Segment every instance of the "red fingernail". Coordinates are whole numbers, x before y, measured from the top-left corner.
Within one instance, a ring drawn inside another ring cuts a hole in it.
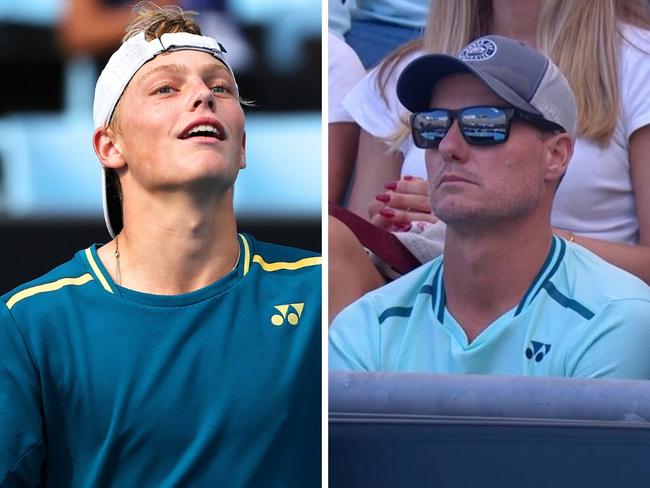
[[[395,190],[397,187],[397,182],[389,182],[384,185],[384,188],[388,190]]]
[[[395,213],[392,209],[388,208],[384,208],[380,210],[379,209],[379,214],[386,218],[390,218],[389,219],[394,217]]]
[[[415,176],[407,175],[403,177],[404,180],[409,181],[413,180]]]
[[[386,203],[389,201],[390,201],[390,195],[384,194],[379,194],[375,196],[375,199],[381,202]]]

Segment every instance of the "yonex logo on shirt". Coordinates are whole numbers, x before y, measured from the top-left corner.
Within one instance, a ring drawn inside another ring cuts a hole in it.
[[[285,322],[285,321],[294,326],[298,324],[304,308],[304,303],[291,303],[293,304],[279,305],[274,306],[275,309],[281,313],[272,315],[271,322],[274,326],[282,326]]]
[[[551,345],[535,341],[531,341],[525,352],[526,357],[530,360],[534,358],[535,362],[541,362],[545,356],[551,349]]]

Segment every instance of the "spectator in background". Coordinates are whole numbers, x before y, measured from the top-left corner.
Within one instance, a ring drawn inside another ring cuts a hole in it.
[[[444,54],[419,57],[404,68],[397,85],[398,98],[413,114],[411,121],[414,143],[425,151],[432,210],[447,226],[443,255],[357,301],[338,315],[330,330],[330,368],[335,369],[487,374],[521,374],[533,376],[598,377],[650,379],[650,356],[646,352],[650,337],[650,288],[637,278],[609,264],[582,247],[553,235],[550,218],[554,194],[571,158],[576,130],[576,104],[571,88],[561,72],[547,57],[515,40],[499,36],[485,36],[471,43],[455,58]]]
[[[650,151],[650,102],[645,81],[650,77],[650,20],[647,3],[642,0],[597,0],[588,2],[547,0],[513,2],[496,0],[436,0],[431,4],[424,40],[406,45],[389,57],[350,92],[343,104],[361,127],[355,178],[350,197],[350,209],[384,229],[399,230],[421,220],[438,226],[423,194],[424,151],[414,146],[404,125],[408,114],[393,95],[397,77],[407,63],[424,52],[455,53],[471,39],[489,32],[518,39],[547,53],[566,75],[577,97],[579,135],[571,164],[556,196],[552,217],[555,232],[586,247],[610,262],[650,282],[650,210],[649,193],[640,190],[650,183],[650,170],[646,160]],[[330,262],[347,257],[331,255]],[[347,263],[340,268],[352,270],[353,264]],[[347,297],[348,303],[358,297]]]
[[[62,51],[66,56],[85,55],[95,56],[102,58],[113,52],[119,45],[124,33],[124,26],[128,24],[132,18],[133,0],[68,0],[59,29],[59,43]],[[226,0],[155,0],[158,6],[178,5],[185,9],[191,9],[201,13],[201,26],[206,35],[218,37],[224,45],[228,45],[232,63],[234,68],[240,70],[247,68],[251,62],[252,52],[250,47],[239,31],[236,25],[228,18]]]
[[[329,90],[328,105],[328,196],[330,201],[341,203],[345,196],[352,173],[356,156],[359,127],[341,104],[341,100],[347,93],[366,73],[354,51],[341,39],[330,31],[328,35],[328,86]]]
[[[349,31],[351,25],[350,12],[350,4],[355,2],[351,0],[347,2],[343,0],[328,0],[328,30],[342,39],[344,38],[345,33]]]
[[[0,298],[0,480],[7,486],[243,486],[317,486],[321,481],[320,257],[296,249],[264,243],[238,233],[233,207],[233,185],[245,163],[245,121],[236,81],[221,44],[201,34],[198,24],[178,7],[161,8],[149,3],[142,5],[121,47],[113,54],[96,84],[93,145],[103,167],[103,198],[107,228],[114,239],[105,245],[92,245],[46,275]]]
[[[399,46],[420,36],[424,27],[429,0],[349,0],[345,2],[341,0],[330,0],[330,27],[340,35],[344,35],[347,43],[354,49],[366,69],[372,68],[393,50]],[[345,3],[345,10],[339,7]]]
[[[67,0],[62,19],[59,28],[59,36],[61,49],[67,55],[89,55],[102,57],[109,55],[119,46],[124,34],[124,28],[132,19],[133,2],[126,0]],[[157,0],[157,4],[161,6],[178,4],[178,0]]]

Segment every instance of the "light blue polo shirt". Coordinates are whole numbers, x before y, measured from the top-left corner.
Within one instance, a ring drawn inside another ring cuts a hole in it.
[[[639,279],[609,264],[582,247],[555,236],[546,260],[518,305],[498,318],[469,344],[463,330],[446,308],[443,282],[444,262],[442,256],[389,284],[364,296],[341,312],[330,328],[329,355],[330,369],[384,371],[578,377],[601,377],[650,379],[650,288]]]

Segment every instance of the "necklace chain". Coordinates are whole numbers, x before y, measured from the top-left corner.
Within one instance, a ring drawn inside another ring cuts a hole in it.
[[[115,283],[119,285],[121,284],[121,275],[120,264],[119,243],[119,235],[115,237],[115,249],[114,253],[116,262],[116,268]]]
[[[114,277],[114,281],[117,285],[121,285],[121,269],[120,264],[119,241],[119,235],[115,237],[115,249],[114,253],[116,264],[116,272]],[[230,273],[234,271],[237,267],[239,263],[241,255],[241,248],[238,247],[238,254],[235,263],[233,267],[229,272]]]

